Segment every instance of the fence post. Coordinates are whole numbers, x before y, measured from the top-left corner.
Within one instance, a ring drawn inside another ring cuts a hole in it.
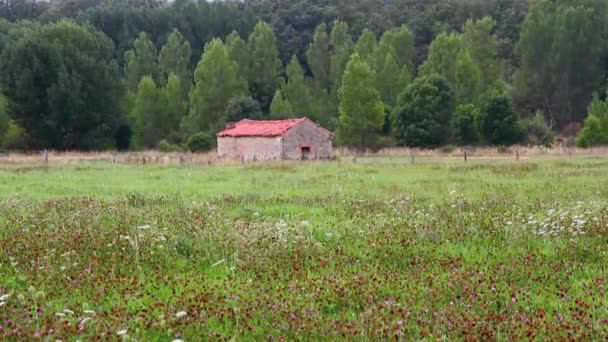
[[[45,149],[43,152],[43,159],[45,164],[48,164],[48,150]]]
[[[467,148],[465,147],[463,148],[464,152],[464,162],[467,163],[468,161]]]
[[[516,160],[519,161],[520,157],[519,145],[517,145],[516,148]]]

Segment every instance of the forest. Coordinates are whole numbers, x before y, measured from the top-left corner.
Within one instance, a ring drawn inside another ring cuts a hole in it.
[[[246,0],[242,1],[144,0],[0,0],[0,150],[54,149],[58,150],[157,149],[168,151],[203,151],[213,148],[216,133],[228,123],[244,119],[281,119],[305,116],[336,132],[338,144],[360,148],[395,146],[430,148],[445,146],[510,145],[517,144],[549,146],[557,142],[587,147],[608,144],[608,43],[608,0]]]

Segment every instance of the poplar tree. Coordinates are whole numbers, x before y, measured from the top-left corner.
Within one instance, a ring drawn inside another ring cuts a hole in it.
[[[363,61],[359,54],[355,52],[351,58],[346,68],[340,90],[339,122],[337,136],[341,143],[358,146],[359,148],[363,148],[374,142],[380,131],[384,122],[384,105],[381,100],[380,94],[375,88],[375,76],[373,71],[369,65]]]
[[[137,91],[141,79],[145,76],[151,76],[156,82],[159,77],[159,71],[157,49],[151,41],[146,33],[142,32],[134,42],[133,48],[125,53],[125,80],[128,91]]]
[[[202,131],[213,133],[223,127],[225,120],[225,110],[231,98],[246,94],[246,87],[243,81],[238,78],[238,65],[229,56],[227,48],[220,39],[214,39],[205,46],[205,50],[194,74],[195,85],[190,95],[190,112],[182,124],[185,131],[190,134]]]
[[[271,27],[266,22],[258,22],[248,40],[249,61],[248,74],[247,78],[252,96],[259,101],[264,111],[268,109],[273,95],[281,80],[282,64],[280,59],[275,35]]]
[[[270,118],[275,119],[282,119],[295,118],[293,108],[289,102],[289,101],[284,98],[282,93],[280,89],[277,89],[271,103],[270,110]]]

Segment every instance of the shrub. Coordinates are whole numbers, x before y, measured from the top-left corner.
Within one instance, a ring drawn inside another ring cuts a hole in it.
[[[213,139],[210,134],[204,132],[200,132],[193,135],[189,137],[186,143],[187,149],[193,152],[201,152],[208,151],[212,148],[213,144]]]
[[[17,150],[22,149],[26,149],[27,147],[28,136],[24,128],[23,128],[13,121],[10,121],[0,145],[2,148],[9,149]]]
[[[458,106],[451,122],[453,138],[454,142],[460,145],[475,145],[479,140],[479,133],[478,124],[480,113],[478,108],[471,104]]]
[[[579,147],[586,148],[590,147],[597,146],[604,144],[608,141],[608,137],[606,133],[602,129],[600,120],[597,116],[593,115],[589,115],[585,121],[583,128],[580,133],[576,141],[576,145]]]
[[[169,143],[166,139],[164,139],[159,142],[158,146],[158,150],[162,152],[181,152],[184,150],[183,149],[180,145],[174,144]]]
[[[537,112],[533,117],[520,120],[520,128],[523,138],[523,144],[532,145],[549,147],[553,144],[555,137],[552,131],[541,112]]]

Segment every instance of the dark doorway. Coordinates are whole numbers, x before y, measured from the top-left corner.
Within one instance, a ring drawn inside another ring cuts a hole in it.
[[[301,146],[301,159],[304,160],[309,160],[311,149],[311,148],[307,146],[303,146],[302,148]]]

